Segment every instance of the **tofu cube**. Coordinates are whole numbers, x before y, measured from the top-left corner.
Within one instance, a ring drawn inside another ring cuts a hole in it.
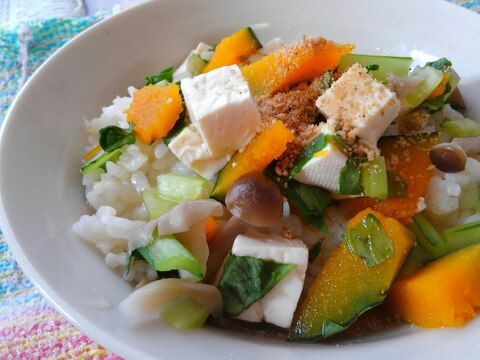
[[[239,256],[248,256],[280,263],[296,264],[298,266],[283,279],[269,292],[261,299],[254,303],[237,317],[241,319],[252,322],[259,322],[263,319],[267,322],[281,327],[288,328],[291,324],[296,307],[303,288],[305,274],[308,264],[308,249],[302,241],[298,240],[288,240],[278,235],[267,235],[261,234],[252,230],[248,230],[245,234],[237,236],[232,248],[232,254]]]
[[[170,142],[168,146],[174,155],[184,164],[206,179],[212,179],[218,171],[219,171],[226,165],[229,160],[229,156],[221,156],[217,158],[212,157],[209,152],[206,144],[194,126],[191,125],[187,127]]]
[[[182,79],[181,86],[189,116],[192,122],[205,142],[211,157],[216,158],[231,154],[245,146],[255,136],[260,120],[260,115],[255,102],[250,92],[248,84],[242,75],[238,65],[232,65],[219,68],[192,78]]]
[[[316,186],[321,187],[335,193],[338,187],[340,171],[346,164],[348,157],[344,154],[342,150],[328,143],[325,148],[317,152],[313,156],[302,168],[295,176],[294,179],[303,183]]]
[[[398,115],[401,104],[395,93],[369,75],[363,66],[356,64],[351,67],[321,96],[317,99],[316,104],[319,110],[327,119],[332,128],[345,130],[348,141],[353,141],[357,136],[372,146],[376,146],[378,140],[390,124]]]

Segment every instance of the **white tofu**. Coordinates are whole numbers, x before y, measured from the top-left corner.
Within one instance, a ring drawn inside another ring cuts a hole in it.
[[[206,144],[194,126],[191,125],[187,127],[170,142],[168,146],[175,156],[184,164],[206,179],[212,179],[218,171],[219,171],[226,165],[230,158],[228,155],[215,158],[212,157],[209,152]]]
[[[246,321],[259,322],[263,319],[267,322],[282,327],[286,328],[290,326],[300,296],[302,291],[306,271],[308,264],[308,249],[302,241],[298,240],[288,240],[278,235],[264,235],[249,229],[245,234],[237,236],[232,248],[232,253],[238,256],[248,256],[283,263],[295,264],[298,266],[283,279],[268,293],[261,299],[254,303],[237,317]]]
[[[319,110],[326,118],[332,128],[347,131],[349,140],[353,140],[357,136],[371,145],[376,146],[378,140],[387,128],[399,113],[401,104],[395,93],[369,75],[363,66],[356,64],[351,67],[321,96],[317,99],[316,104]]]
[[[260,115],[246,81],[237,65],[232,65],[219,68],[190,79],[182,79],[181,87],[192,124],[196,127],[207,146],[210,154],[215,158],[231,154],[245,146],[255,136],[260,120]]]
[[[325,148],[317,152],[313,156],[294,177],[295,180],[307,184],[321,187],[335,193],[338,187],[340,171],[346,164],[348,158],[342,151],[342,150],[328,143]]]

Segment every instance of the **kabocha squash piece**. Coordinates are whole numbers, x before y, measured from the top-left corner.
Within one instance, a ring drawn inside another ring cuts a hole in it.
[[[393,170],[408,187],[406,197],[390,197],[380,202],[373,198],[361,197],[344,200],[341,201],[345,206],[352,209],[355,213],[368,207],[372,208],[386,216],[392,217],[403,223],[411,222],[411,218],[417,213],[417,205],[420,197],[426,196],[425,195],[432,176],[433,168],[429,156],[429,152],[431,147],[439,143],[440,136],[437,132],[430,134],[421,134],[409,136],[389,136],[383,137],[379,140],[378,145],[382,155],[385,159],[388,172]]]
[[[323,74],[328,69],[335,69],[342,55],[350,53],[354,46],[350,44],[342,45],[320,38],[311,39],[303,38],[301,41],[287,46],[257,61],[242,68],[242,73],[247,80],[251,90],[254,95],[260,95],[272,93],[276,91],[291,85],[312,79]]]
[[[387,304],[394,313],[399,315],[405,320],[422,327],[430,328],[459,326],[463,325],[475,317],[480,308],[480,243],[445,256],[426,265],[412,275],[393,284],[387,299]]]
[[[425,195],[431,179],[432,173],[431,162],[429,156],[430,149],[435,145],[439,143],[440,136],[437,132],[430,134],[422,134],[407,136],[387,136],[380,139],[378,145],[382,154],[386,160],[388,170],[395,170],[398,174],[408,185],[408,197],[417,198]]]
[[[216,46],[213,56],[207,65],[204,67],[203,72],[205,73],[220,67],[237,64],[256,52],[262,46],[254,32],[250,27],[242,29],[223,39]]]
[[[286,150],[287,144],[294,140],[294,136],[290,130],[280,121],[276,121],[262,132],[258,134],[246,147],[244,151],[236,153],[220,173],[218,177],[217,182],[211,196],[220,201],[224,201],[227,192],[233,182],[243,175],[252,172],[263,171],[270,162],[277,158]]]
[[[328,337],[345,329],[361,314],[367,310],[379,304],[383,301],[390,286],[402,265],[414,243],[414,237],[404,226],[394,219],[386,217],[381,214],[370,209],[366,209],[350,220],[347,226],[347,231],[355,227],[367,217],[373,215],[378,221],[385,235],[391,240],[392,250],[390,257],[375,265],[369,267],[364,259],[349,250],[345,241],[333,252],[310,288],[306,297],[297,310],[290,334],[290,339],[294,341],[313,341]]]
[[[133,96],[133,100],[130,106],[126,111],[128,121],[135,124],[134,131],[138,139],[143,142],[148,144],[156,140],[162,140],[174,126],[183,110],[182,100],[180,94],[178,85],[174,83],[166,85],[159,84],[155,85],[148,85],[136,91]]]

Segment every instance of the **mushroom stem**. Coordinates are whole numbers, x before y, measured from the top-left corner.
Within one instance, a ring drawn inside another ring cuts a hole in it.
[[[235,239],[239,234],[243,234],[247,229],[247,225],[235,216],[232,216],[228,221],[213,234],[209,241],[209,249],[210,251],[206,267],[206,273],[204,282],[212,284],[215,280],[215,276],[222,265],[225,258],[232,247]]]

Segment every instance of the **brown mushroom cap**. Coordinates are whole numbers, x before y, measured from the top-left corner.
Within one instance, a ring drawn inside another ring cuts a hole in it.
[[[249,173],[236,180],[232,185],[226,196],[225,202],[229,211],[235,216],[246,223],[256,226],[269,226],[274,224],[279,220],[282,215],[283,209],[283,201],[281,193],[276,184],[271,180],[261,173]]]
[[[467,157],[464,150],[458,145],[454,143],[441,143],[443,144],[438,144],[432,147],[429,154],[430,159],[432,163],[435,167],[441,171],[448,173],[454,173],[459,172],[465,170],[466,163]]]

